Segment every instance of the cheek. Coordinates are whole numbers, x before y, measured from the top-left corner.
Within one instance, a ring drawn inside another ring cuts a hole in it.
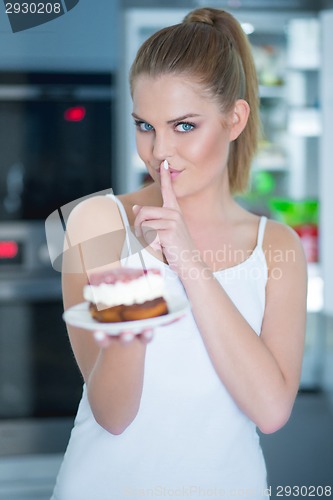
[[[202,135],[201,140],[196,139],[192,140],[188,150],[189,153],[193,159],[194,163],[198,163],[207,165],[211,164],[215,165],[217,164],[221,165],[221,161],[225,161],[227,157],[228,153],[228,142],[223,134],[219,133],[214,133],[208,132]]]
[[[148,133],[147,136],[137,132],[136,135],[136,146],[138,154],[145,163],[148,158],[149,150],[149,148]]]

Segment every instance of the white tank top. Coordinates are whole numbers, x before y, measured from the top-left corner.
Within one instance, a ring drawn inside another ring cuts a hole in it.
[[[143,390],[139,412],[128,428],[120,435],[112,435],[97,424],[90,409],[85,386],[68,446],[57,480],[52,500],[113,500],[166,497],[181,499],[185,498],[258,499],[268,498],[266,478],[266,469],[255,424],[241,412],[218,377],[213,367],[191,312],[170,326],[155,329],[154,340],[147,347]],[[216,278],[255,332],[260,335],[265,306],[265,290],[267,279],[267,266],[262,244],[266,221],[263,216],[260,220],[256,247],[246,260],[230,268],[214,273]],[[116,197],[112,196],[117,203],[126,228],[126,239],[122,256],[123,265],[137,267],[157,267],[161,269],[168,288],[178,294],[185,294],[182,284],[175,272],[145,249],[138,252],[137,242],[131,232],[124,207]]]

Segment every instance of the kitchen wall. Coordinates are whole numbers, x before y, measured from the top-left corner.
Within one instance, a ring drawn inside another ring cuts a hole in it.
[[[118,64],[119,50],[118,43],[119,37],[118,28],[119,24],[118,20],[121,0],[103,0],[93,1],[81,0],[75,7],[64,15],[42,25],[24,31],[12,33],[10,24],[5,12],[5,7],[2,1],[0,5],[0,70],[8,69],[17,70],[25,69],[36,70],[76,70],[81,71],[88,70],[105,71],[116,69]]]

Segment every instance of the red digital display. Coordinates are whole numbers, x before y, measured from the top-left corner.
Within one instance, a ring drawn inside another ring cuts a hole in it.
[[[0,241],[0,259],[15,259],[18,255],[19,251],[19,247],[17,242],[10,240],[6,241]]]
[[[85,107],[81,106],[77,106],[66,109],[64,113],[64,117],[66,121],[78,122],[83,120],[85,116],[86,112],[86,111]]]

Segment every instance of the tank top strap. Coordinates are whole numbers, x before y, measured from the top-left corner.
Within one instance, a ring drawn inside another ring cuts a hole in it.
[[[122,254],[127,254],[127,255],[132,253],[129,235],[129,230],[130,226],[127,214],[125,209],[122,203],[114,194],[108,192],[107,196],[113,199],[116,203],[120,212],[123,222],[125,230],[126,235]]]
[[[263,241],[264,237],[265,230],[267,219],[267,217],[265,216],[261,216],[259,223],[257,239],[257,247],[262,248]]]

